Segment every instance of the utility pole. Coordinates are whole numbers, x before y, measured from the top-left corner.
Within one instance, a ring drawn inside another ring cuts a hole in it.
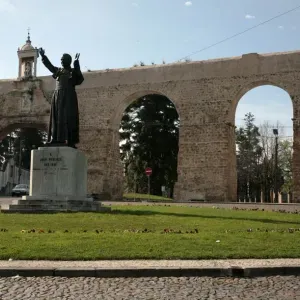
[[[274,161],[275,166],[274,183],[274,189],[275,197],[274,202],[277,203],[278,203],[278,177],[277,179],[278,171],[278,129],[273,129],[273,133],[275,136],[275,163]]]

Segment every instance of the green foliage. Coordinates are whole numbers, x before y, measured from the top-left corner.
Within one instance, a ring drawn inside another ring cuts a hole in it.
[[[9,158],[13,157],[18,166],[19,165],[20,159],[20,148],[21,150],[21,167],[25,169],[29,169],[30,167],[31,150],[34,148],[37,148],[41,146],[45,143],[47,139],[47,135],[46,133],[35,128],[22,128],[14,131],[3,139],[0,144],[0,159],[2,156],[2,163]]]
[[[280,170],[282,170],[283,184],[281,188],[282,191],[286,193],[290,193],[292,190],[293,185],[292,184],[292,159],[293,145],[291,141],[285,140],[279,142],[279,157],[278,161]]]
[[[238,194],[240,198],[249,200],[259,196],[260,192],[260,179],[261,174],[260,161],[262,153],[262,149],[259,138],[260,136],[258,127],[254,123],[255,118],[252,113],[247,113],[244,118],[245,126],[240,128],[236,131],[237,157],[237,165],[238,187]]]
[[[20,149],[21,147],[21,167],[25,169],[30,169],[31,150],[35,148],[37,148],[41,146],[46,142],[47,138],[47,137],[46,133],[35,128],[23,128],[16,130],[16,137],[14,140],[13,149],[14,147],[14,158],[17,163],[19,161],[19,157]]]
[[[13,146],[14,138],[11,133],[10,135],[9,133],[0,143],[0,169],[2,169],[6,160],[13,156]]]
[[[177,178],[177,158],[178,150],[179,118],[175,107],[169,99],[163,96],[154,94],[156,95],[148,95],[137,100],[128,107],[124,113],[121,123],[120,130],[121,147],[120,145],[121,158],[124,165],[127,188],[130,192],[147,193],[147,177],[145,174],[145,167],[151,167],[153,171],[151,178],[151,194],[157,195],[161,195],[161,186],[166,186],[172,191]]]

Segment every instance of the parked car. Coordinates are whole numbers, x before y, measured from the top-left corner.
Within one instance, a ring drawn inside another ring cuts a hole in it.
[[[12,190],[12,197],[17,196],[29,195],[29,186],[25,184],[19,184],[15,186]]]

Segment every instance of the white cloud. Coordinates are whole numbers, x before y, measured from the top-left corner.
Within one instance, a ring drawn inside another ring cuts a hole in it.
[[[277,27],[279,28],[277,29],[283,30],[284,28],[285,27],[281,25]]]
[[[185,6],[191,6],[192,5],[192,1],[186,1],[185,4]]]
[[[13,12],[15,10],[15,6],[12,4],[10,0],[0,0],[0,12]]]
[[[132,6],[137,7],[139,6],[139,4],[135,2],[134,3],[133,1]]]
[[[255,19],[255,16],[254,15],[246,14],[245,17],[247,19]]]

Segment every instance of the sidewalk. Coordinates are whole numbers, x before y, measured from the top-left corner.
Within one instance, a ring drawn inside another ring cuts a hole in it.
[[[84,277],[182,277],[195,277],[199,276],[218,277],[231,276],[244,277],[276,276],[291,275],[300,276],[300,259],[234,259],[230,260],[123,260],[83,261],[13,261],[0,261],[0,277],[21,276],[29,277],[40,276]]]

